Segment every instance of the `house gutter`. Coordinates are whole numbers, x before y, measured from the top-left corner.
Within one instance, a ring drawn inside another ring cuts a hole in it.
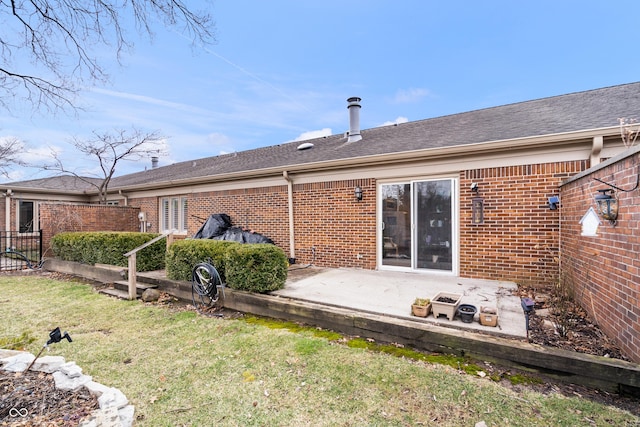
[[[294,225],[293,197],[293,183],[291,178],[285,169],[282,173],[284,178],[287,182],[288,194],[288,204],[289,226],[289,236],[290,258],[290,262],[291,264],[295,263],[295,257],[296,259],[295,250]]]
[[[123,190],[118,190],[118,194],[122,197],[123,197],[124,201],[124,206],[128,206],[129,199],[128,195],[126,195],[121,191]]]

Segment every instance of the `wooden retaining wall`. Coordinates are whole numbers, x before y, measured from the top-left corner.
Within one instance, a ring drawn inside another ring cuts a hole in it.
[[[227,288],[222,303],[228,309],[262,316],[314,325],[348,335],[370,338],[380,342],[397,343],[420,350],[466,356],[545,375],[558,381],[583,385],[609,392],[640,396],[640,365],[629,362],[536,345],[521,341],[476,333],[409,320],[269,295],[264,295],[232,290]],[[94,267],[56,260],[45,263],[45,269],[87,277],[94,280],[115,281],[119,273],[102,267]],[[158,278],[157,274],[147,275],[138,273],[138,280],[159,285],[159,289],[185,301],[191,302],[191,283]]]

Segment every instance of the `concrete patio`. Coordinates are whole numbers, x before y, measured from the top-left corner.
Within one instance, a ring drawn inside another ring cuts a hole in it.
[[[379,271],[348,269],[325,269],[313,267],[300,267],[293,265],[291,269],[284,289],[271,293],[278,296],[387,316],[423,322],[435,325],[514,338],[526,338],[526,323],[520,299],[514,292],[518,286],[512,282],[460,278],[448,275],[391,271]],[[411,304],[417,297],[433,299],[440,292],[462,294],[461,304],[473,304],[479,311],[482,306],[495,307],[498,311],[498,324],[496,327],[480,325],[477,313],[472,323],[463,323],[457,315],[452,321],[441,315],[436,319],[432,313],[425,318],[419,318],[411,315]]]

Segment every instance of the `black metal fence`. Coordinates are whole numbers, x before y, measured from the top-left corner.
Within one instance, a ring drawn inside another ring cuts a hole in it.
[[[42,243],[42,230],[29,233],[21,233],[17,231],[0,231],[0,270],[20,270],[28,268],[37,268],[41,266],[43,252]]]

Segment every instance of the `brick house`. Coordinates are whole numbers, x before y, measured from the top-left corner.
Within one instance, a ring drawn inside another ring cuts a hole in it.
[[[267,235],[297,263],[323,266],[439,273],[473,278],[502,279],[532,284],[557,280],[560,216],[549,199],[558,196],[562,181],[624,151],[617,118],[640,116],[640,83],[633,83],[371,129],[360,130],[361,99],[349,98],[347,107],[351,125],[348,132],[307,141],[286,143],[247,151],[187,161],[114,178],[109,188],[109,202],[127,210],[126,219],[113,220],[108,224],[94,224],[83,229],[115,228],[161,232],[172,228],[185,237],[192,236],[211,213],[227,213],[235,224]],[[49,235],[43,220],[51,221],[51,206],[58,202],[89,204],[97,202],[97,192],[69,176],[0,184],[0,226],[7,230],[39,223]]]

